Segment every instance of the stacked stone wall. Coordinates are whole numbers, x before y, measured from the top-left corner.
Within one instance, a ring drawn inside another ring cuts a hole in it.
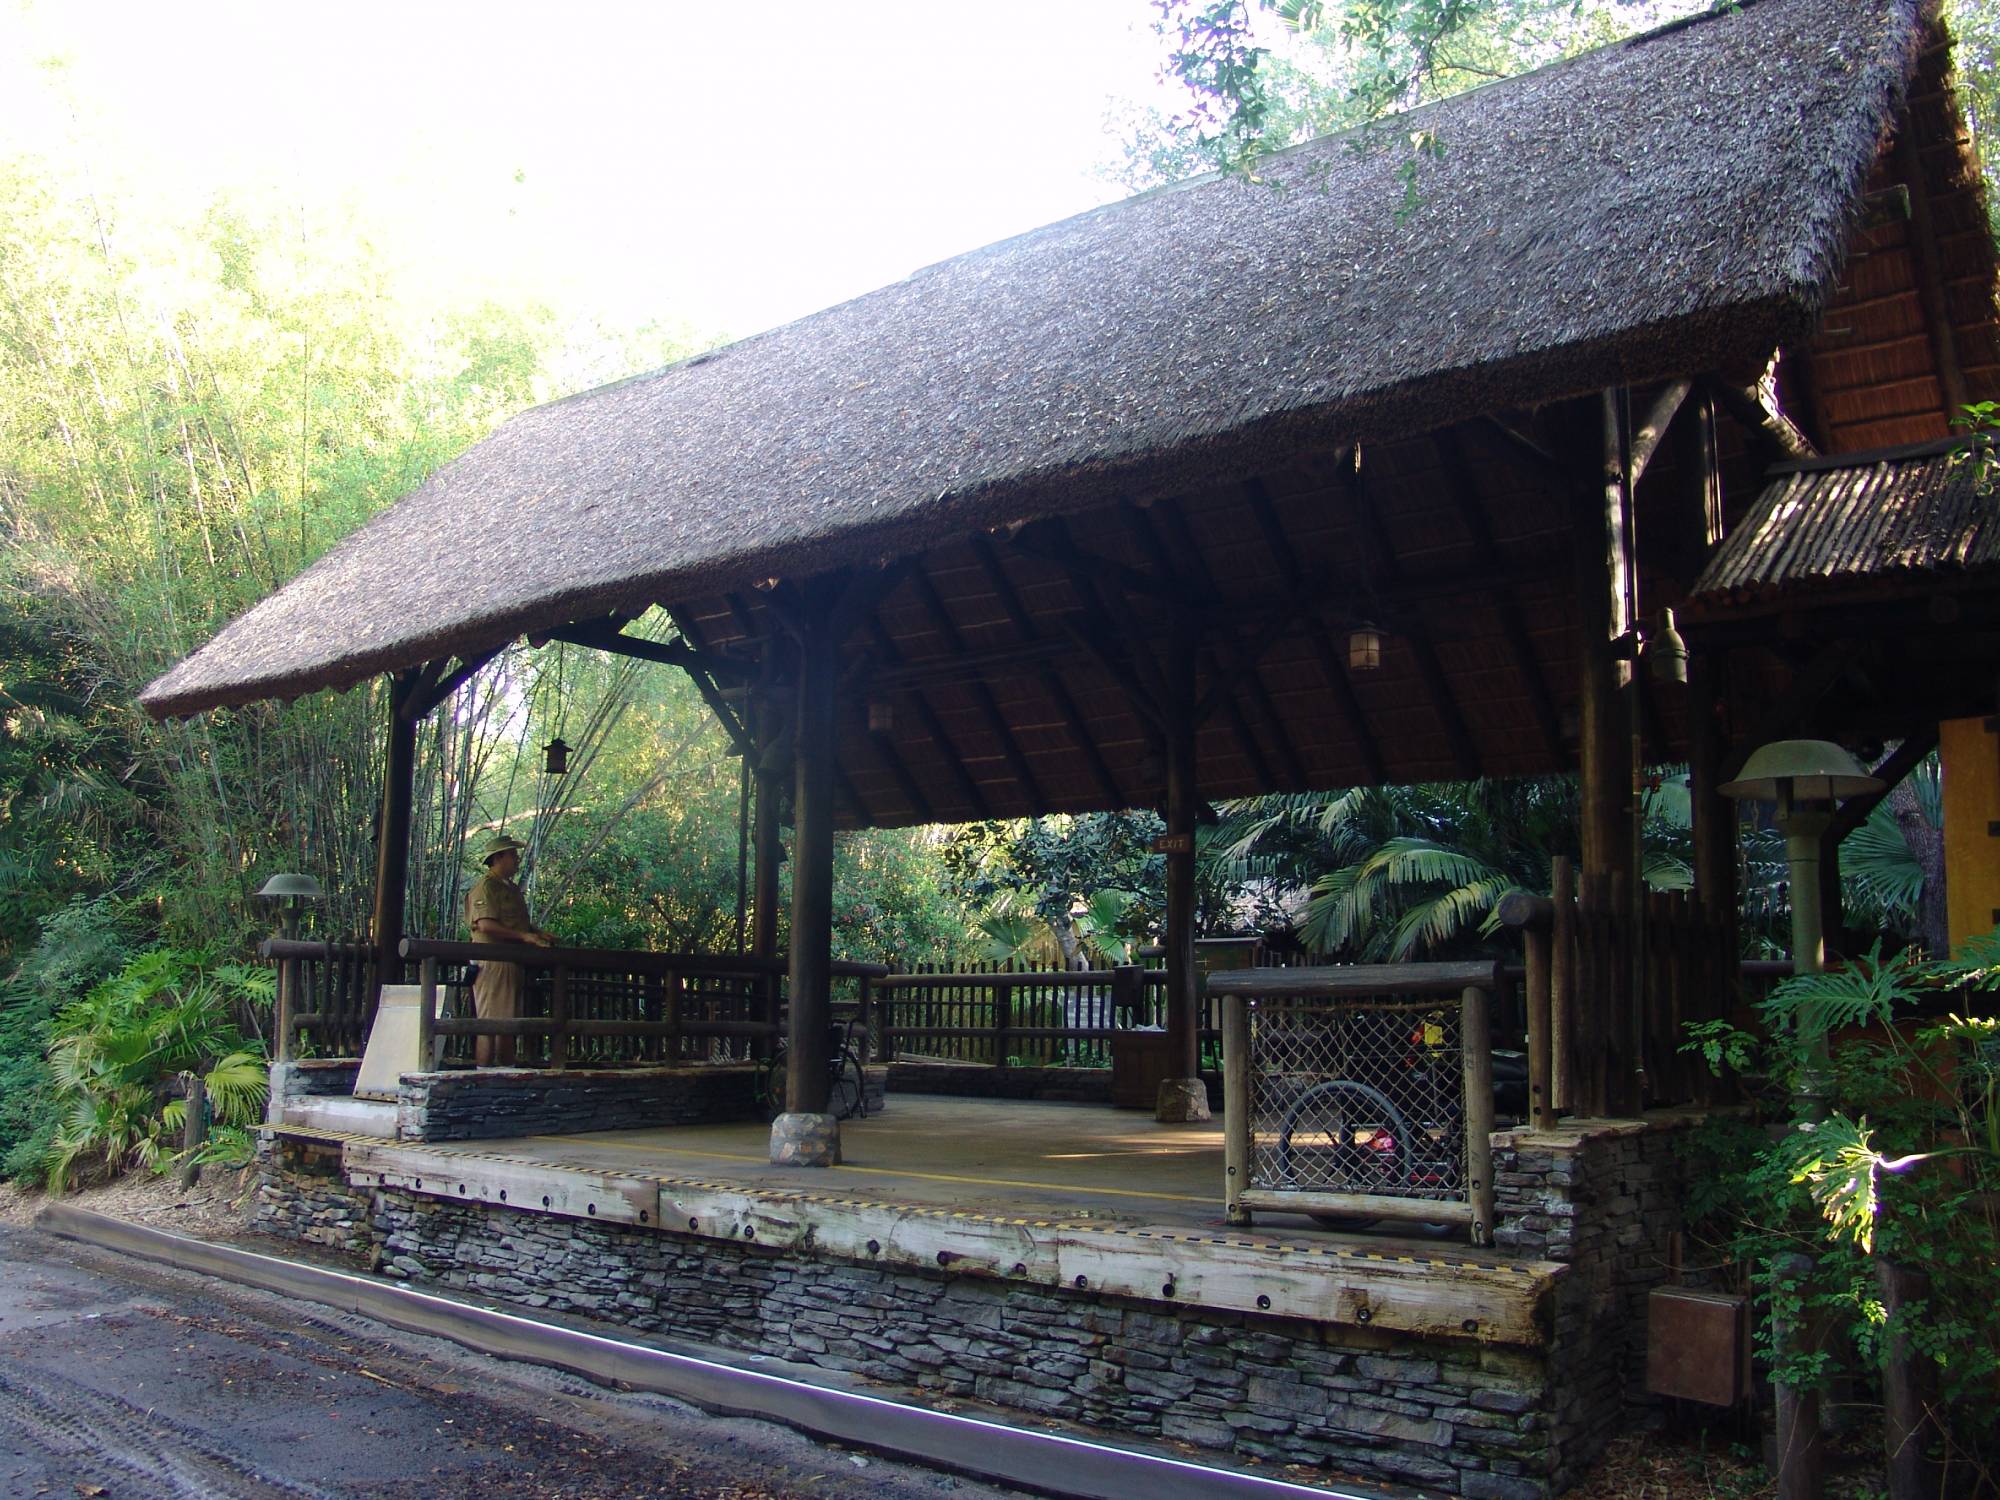
[[[1550,1132],[1514,1131],[1495,1136],[1498,1244],[1503,1250],[1569,1265],[1570,1273],[1558,1282],[1552,1350],[1554,1480],[1559,1490],[1578,1480],[1634,1406],[1650,1403],[1644,1382],[1648,1295],[1668,1279],[1670,1235],[1683,1227],[1687,1183],[1679,1159],[1680,1144],[1695,1116],[1670,1111],[1641,1121],[1577,1121]]]
[[[1315,1465],[1492,1500],[1540,1500],[1552,1462],[1542,1358],[1536,1353],[1188,1307],[1175,1309],[988,1279],[844,1264],[660,1232],[538,1215],[387,1189],[380,1192],[377,1222],[384,1273],[728,1348],[849,1371],[937,1396],[965,1397],[1132,1434],[1167,1438],[1259,1461]]]
[[[692,1067],[606,1070],[489,1069],[404,1075],[398,1088],[397,1133],[400,1140],[433,1142],[643,1128],[756,1119],[758,1071],[753,1065]]]
[[[373,1193],[350,1185],[343,1176],[341,1144],[268,1135],[259,1144],[257,1187],[248,1212],[250,1227],[263,1233],[348,1254],[372,1266],[376,1251]]]

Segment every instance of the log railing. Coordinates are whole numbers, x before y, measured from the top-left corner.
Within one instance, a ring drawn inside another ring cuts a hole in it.
[[[1226,1214],[1230,1223],[1247,1226],[1256,1210],[1307,1214],[1338,1228],[1386,1218],[1461,1225],[1475,1244],[1491,1244],[1495,1210],[1491,1136],[1495,1119],[1489,1010],[1503,978],[1499,964],[1488,962],[1243,970],[1210,975],[1207,990],[1224,1002],[1224,1118]]]
[[[1688,892],[1646,892],[1638,905],[1639,922],[1623,877],[1577,877],[1567,859],[1554,861],[1551,898],[1517,892],[1502,899],[1497,914],[1501,924],[1521,931],[1525,950],[1531,1121],[1539,1129],[1553,1124],[1557,1115],[1628,1116],[1655,1105],[1711,1101],[1715,1082],[1695,1056],[1683,1051],[1689,1023],[1724,1018],[1738,1002],[1741,983],[1761,979],[1760,966],[1738,964],[1735,914],[1714,912]]]
[[[1133,966],[1079,970],[1022,970],[967,966],[887,975],[876,982],[884,1054],[999,1066],[1109,1066],[1111,1040],[1122,1033],[1164,1026],[1165,972]],[[1206,1044],[1220,1044],[1220,1003],[1206,1000],[1199,1035]]]
[[[388,983],[412,981],[422,986],[419,1056],[431,1056],[439,1038],[447,1056],[469,1057],[473,1037],[516,1037],[520,1060],[558,1067],[598,1063],[728,1062],[766,1055],[784,1018],[784,963],[746,956],[477,944],[405,938],[398,972],[381,977]],[[378,992],[374,946],[363,942],[272,938],[260,952],[278,965],[277,1059],[287,1062],[303,1047],[321,1056],[359,1056],[366,1044]],[[472,966],[480,962],[516,962],[529,972],[522,1016],[481,1021],[472,1011]],[[887,971],[881,965],[835,962],[835,1008],[859,1017],[863,1038],[879,1033],[874,983]]]

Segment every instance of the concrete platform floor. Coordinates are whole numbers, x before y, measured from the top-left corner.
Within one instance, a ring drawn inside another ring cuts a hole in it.
[[[771,1166],[768,1157],[769,1127],[761,1121],[438,1144],[426,1150],[504,1153],[510,1159],[583,1170],[709,1181],[744,1187],[842,1197],[988,1216],[1051,1219],[1105,1227],[1211,1231],[1224,1227],[1224,1154],[1220,1122],[1163,1125],[1144,1113],[1098,1105],[892,1095],[883,1114],[842,1122],[842,1166],[821,1169]],[[1260,1214],[1252,1237],[1387,1252],[1505,1259],[1469,1247],[1457,1232],[1443,1239],[1412,1236],[1407,1225],[1352,1234],[1323,1230],[1303,1216]]]

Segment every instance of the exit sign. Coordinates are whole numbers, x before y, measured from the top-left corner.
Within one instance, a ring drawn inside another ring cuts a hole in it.
[[[1194,850],[1194,838],[1192,834],[1164,834],[1154,838],[1149,845],[1151,852],[1161,854],[1192,854]]]

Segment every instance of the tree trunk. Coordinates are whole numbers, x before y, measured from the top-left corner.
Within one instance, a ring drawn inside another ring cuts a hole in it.
[[[1942,830],[1932,825],[1924,813],[1908,777],[1889,793],[1889,804],[1904,839],[1921,870],[1923,882],[1917,913],[1917,935],[1927,952],[1936,959],[1950,956],[1949,931],[1946,905],[1944,843]]]

